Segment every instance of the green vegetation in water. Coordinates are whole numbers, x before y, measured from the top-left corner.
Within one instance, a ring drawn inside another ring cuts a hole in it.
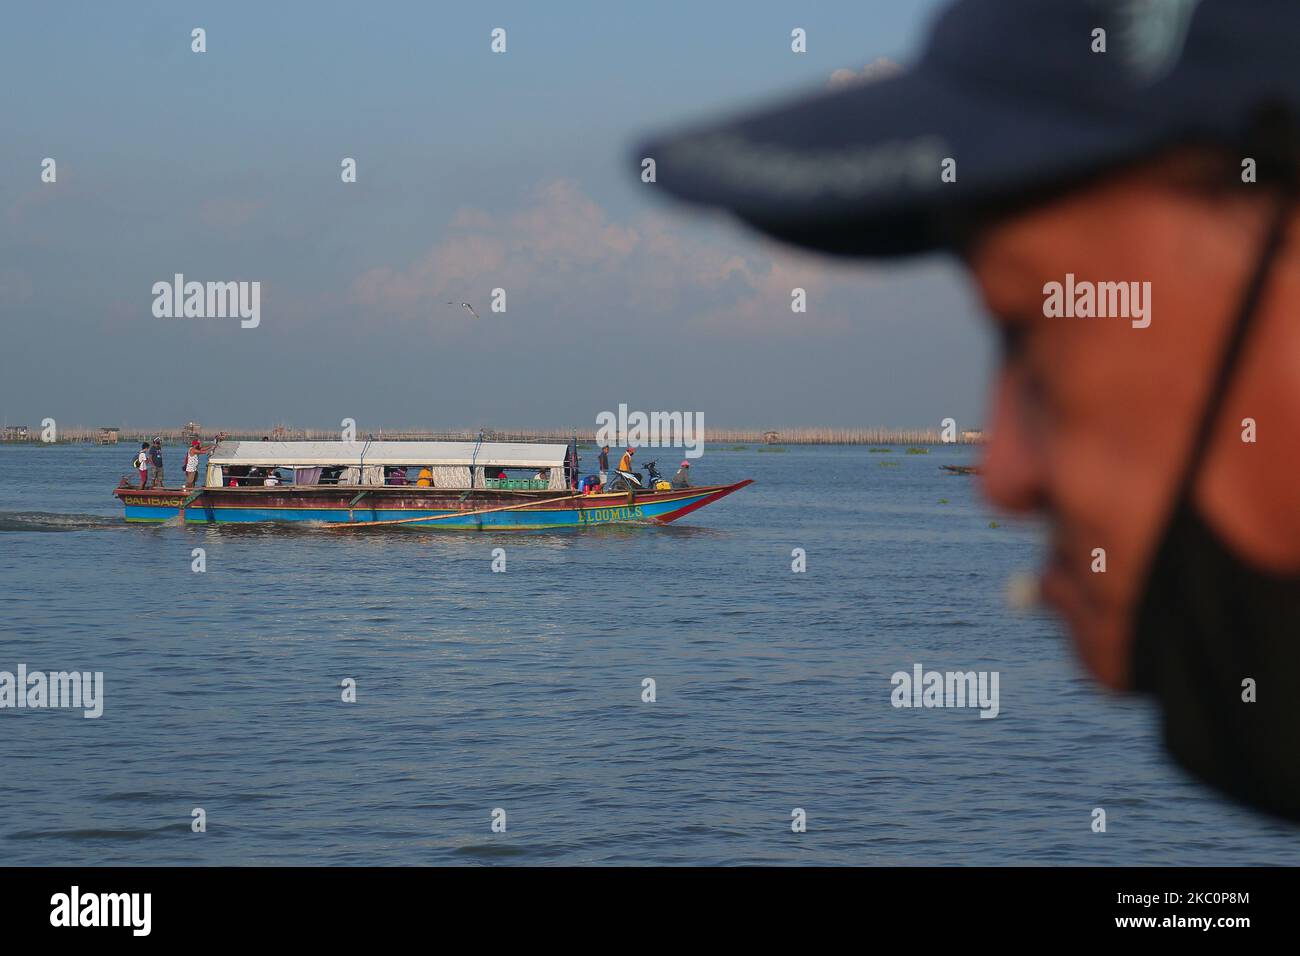
[[[999,527],[999,523],[996,521],[992,521],[988,524],[991,529],[995,529]]]
[[[899,467],[899,462],[890,460],[892,461],[884,461],[878,462],[878,467]]]
[[[733,445],[726,450],[733,451],[748,451],[748,445]]]
[[[949,500],[950,499],[942,498],[938,500],[938,503],[942,505],[946,505],[950,503]]]
[[[787,450],[783,447],[768,446],[757,449],[757,451],[761,453],[765,452],[778,453],[783,453]]]
[[[893,448],[877,447],[872,447],[868,449],[869,453],[876,454],[886,454],[893,453]]]
[[[906,450],[906,454],[911,455],[924,455],[929,453],[929,449],[921,447],[910,447]]]

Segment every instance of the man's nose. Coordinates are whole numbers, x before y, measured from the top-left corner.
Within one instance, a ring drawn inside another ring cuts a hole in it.
[[[990,438],[985,450],[982,472],[983,491],[988,498],[1000,507],[1013,512],[1029,513],[1042,509],[1046,500],[1046,485],[1040,436],[1035,436],[1027,423],[1034,417],[1033,410],[1026,407],[1026,399],[1013,374],[1005,369],[999,373],[995,387],[993,419]]]

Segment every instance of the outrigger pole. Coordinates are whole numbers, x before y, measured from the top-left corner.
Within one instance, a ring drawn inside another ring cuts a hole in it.
[[[526,508],[581,498],[583,494],[578,493],[540,501],[529,501],[514,505],[436,516],[361,522],[332,523],[325,526],[331,529],[365,527],[439,521],[455,518],[462,518],[485,514],[518,510]]]

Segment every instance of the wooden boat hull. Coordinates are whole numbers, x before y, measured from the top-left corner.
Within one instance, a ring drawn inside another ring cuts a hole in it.
[[[449,528],[459,530],[532,530],[614,524],[669,523],[753,483],[748,479],[734,484],[667,491],[619,492],[590,495],[555,501],[556,491],[498,491],[479,489],[470,492],[412,487],[303,486],[184,489],[140,489],[121,487],[112,492],[123,504],[128,522],[163,522],[177,519],[184,509],[184,522],[229,524],[314,522],[329,524],[390,521],[447,516],[496,508],[512,508],[430,522],[409,521],[385,527],[408,528]]]

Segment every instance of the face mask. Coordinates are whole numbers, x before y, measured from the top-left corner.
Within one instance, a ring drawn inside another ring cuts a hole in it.
[[[1133,669],[1137,689],[1154,695],[1162,708],[1165,744],[1176,760],[1203,781],[1252,806],[1300,821],[1300,577],[1277,577],[1252,567],[1233,552],[1196,512],[1193,490],[1229,385],[1292,207],[1289,199],[1280,203],[1240,308],[1195,436],[1171,514],[1151,567],[1135,621]]]
[[[1133,665],[1137,689],[1153,694],[1162,708],[1165,746],[1182,766],[1208,784],[1253,806],[1300,821],[1300,577],[1278,577],[1254,568],[1236,556],[1187,501],[1175,510],[1151,569],[1137,621]]]

